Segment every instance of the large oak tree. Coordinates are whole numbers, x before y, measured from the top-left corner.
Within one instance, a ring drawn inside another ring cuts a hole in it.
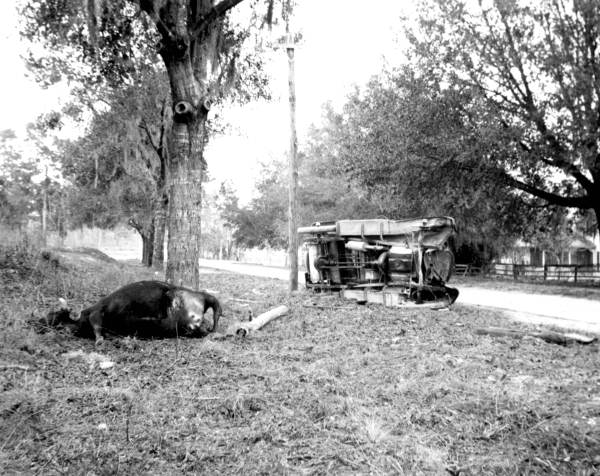
[[[202,184],[205,167],[203,152],[208,137],[207,120],[211,104],[223,97],[225,90],[238,91],[254,87],[261,88],[265,85],[259,69],[242,53],[240,45],[250,36],[247,28],[234,28],[227,13],[243,0],[87,0],[29,0],[23,11],[25,22],[24,33],[29,39],[41,41],[58,54],[31,55],[30,64],[45,73],[45,81],[52,80],[47,73],[81,77],[81,64],[88,68],[87,82],[109,82],[114,88],[121,82],[128,82],[138,62],[154,62],[153,54],[159,56],[169,81],[172,100],[173,124],[169,134],[169,150],[167,191],[169,206],[167,279],[197,287],[199,283],[197,258],[200,252],[200,213],[202,198]],[[273,0],[266,2],[266,16],[269,22],[273,14]],[[65,71],[66,56],[73,66]],[[258,23],[256,14],[248,23]]]
[[[472,115],[468,118],[475,123],[485,121],[491,138],[496,141],[495,149],[479,156],[478,161],[497,167],[498,179],[516,189],[554,205],[594,211],[600,227],[600,3],[596,0],[542,0],[538,2],[523,2],[516,0],[498,0],[471,2],[460,0],[432,0],[426,2],[420,16],[419,27],[412,30],[413,57],[415,67],[429,75],[440,75],[448,89],[473,91],[484,100],[484,115]]]

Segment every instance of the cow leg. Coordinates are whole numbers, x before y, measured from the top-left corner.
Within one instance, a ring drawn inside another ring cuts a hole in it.
[[[207,293],[206,292],[204,298],[205,302],[204,313],[208,308],[212,308],[213,318],[213,324],[211,332],[215,332],[216,331],[219,319],[222,313],[222,309],[219,302],[217,298]]]
[[[102,334],[102,316],[100,312],[96,311],[91,313],[89,317],[89,321],[93,331],[96,340],[95,344],[98,346],[102,344],[104,338]]]

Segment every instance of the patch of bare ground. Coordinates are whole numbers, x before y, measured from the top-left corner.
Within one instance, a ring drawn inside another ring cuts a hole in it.
[[[592,474],[600,470],[600,365],[598,345],[562,347],[533,339],[494,338],[474,335],[475,326],[508,325],[498,312],[456,306],[452,311],[403,311],[374,306],[361,306],[329,296],[300,293],[288,298],[284,282],[218,272],[204,275],[203,287],[217,292],[225,307],[220,331],[234,321],[245,319],[250,308],[255,315],[283,303],[292,311],[244,340],[216,334],[204,339],[141,340],[115,337],[97,349],[92,342],[56,332],[34,333],[25,323],[31,316],[41,316],[54,306],[56,297],[65,295],[77,308],[127,282],[153,275],[137,267],[108,267],[97,269],[58,267],[20,278],[4,291],[0,341],[0,466],[5,474],[467,474]],[[65,358],[64,353],[77,350],[100,353],[115,364],[103,370],[96,359]]]

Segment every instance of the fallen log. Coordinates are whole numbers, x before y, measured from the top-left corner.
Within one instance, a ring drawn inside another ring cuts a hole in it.
[[[248,299],[240,298],[231,298],[228,300],[232,301],[244,303],[258,303],[261,301]]]
[[[237,335],[243,337],[252,332],[256,332],[257,331],[273,320],[286,314],[289,312],[289,308],[285,305],[281,305],[255,317],[249,322],[239,322],[232,325],[228,333]]]
[[[0,364],[0,370],[19,370],[26,371],[30,370],[30,367],[28,366],[16,364]]]
[[[571,333],[562,334],[562,333],[551,331],[525,331],[496,327],[486,327],[484,328],[476,328],[475,333],[479,335],[488,335],[498,337],[511,337],[516,338],[533,337],[541,339],[547,342],[562,345],[566,345],[572,343],[589,344],[596,341],[597,337],[591,337],[579,334]]]
[[[327,306],[315,304],[305,304],[301,307],[320,310],[349,310],[356,309],[355,307],[349,306]]]

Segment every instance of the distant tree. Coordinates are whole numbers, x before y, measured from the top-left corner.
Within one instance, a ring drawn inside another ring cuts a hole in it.
[[[220,184],[218,195],[218,200],[215,201],[215,205],[219,213],[219,215],[224,221],[227,226],[231,227],[235,220],[235,216],[239,211],[240,208],[239,203],[239,198],[236,193],[232,184],[226,181]]]
[[[11,228],[20,228],[26,220],[27,216],[31,209],[31,177],[34,170],[32,167],[24,167],[19,164],[21,157],[12,146],[12,141],[15,137],[15,132],[9,129],[0,131],[0,153],[2,156],[0,163],[0,221]]]
[[[222,183],[218,191],[212,194],[205,193],[205,199],[202,209],[203,233],[203,256],[206,257],[222,259],[233,259],[235,252],[235,245],[232,227],[224,220],[223,216],[227,214],[227,211],[237,211],[237,197],[231,186],[226,183]]]
[[[95,91],[92,97],[88,97],[88,91],[82,89],[74,92],[76,103],[68,105],[65,109],[68,116],[75,119],[84,114],[92,114],[85,135],[74,144],[64,141],[62,154],[65,172],[75,179],[74,184],[92,197],[98,194],[111,193],[106,202],[112,206],[112,211],[104,210],[112,215],[105,224],[114,224],[115,220],[129,224],[141,235],[143,246],[142,263],[162,267],[166,216],[168,203],[166,188],[166,177],[168,154],[166,139],[171,125],[168,88],[164,76],[151,67],[136,71],[135,84],[116,90],[110,87]],[[105,187],[99,186],[100,175],[112,182]],[[97,224],[102,222],[101,216],[92,220]],[[89,210],[94,214],[94,207]],[[88,176],[93,173],[94,179]],[[74,210],[76,214],[82,210]]]
[[[481,99],[482,107],[470,110],[463,117],[474,123],[486,123],[489,140],[495,143],[494,149],[483,151],[476,157],[480,163],[497,167],[497,178],[515,189],[553,205],[595,211],[596,227],[600,226],[600,77],[600,2],[592,0],[521,2],[514,0],[494,0],[490,2],[469,2],[461,0],[431,0],[423,3],[418,28],[413,28],[411,37],[414,66],[424,77],[437,76],[445,85],[446,89],[459,92],[467,90]]]
[[[562,263],[562,257],[564,252],[568,251],[571,244],[576,236],[577,222],[577,216],[569,216],[565,208],[553,206],[544,206],[540,211],[524,235],[525,242],[538,249],[543,250],[553,257],[558,263]]]
[[[165,174],[164,131],[169,123],[162,115],[161,97],[150,80],[141,93],[133,94],[132,88],[111,96],[107,102],[111,107],[105,110],[95,110],[85,135],[75,141],[66,141],[61,144],[63,173],[71,180],[74,188],[70,192],[71,225],[77,227],[83,225],[105,227],[112,227],[119,223],[127,223],[141,235],[143,246],[142,263],[150,266],[155,258],[154,249],[162,250],[162,238],[156,246],[157,218],[165,216]]]
[[[336,143],[327,134],[334,134],[339,131],[330,128],[312,129],[309,142],[299,156],[298,212],[300,225],[350,218],[371,218],[378,215],[380,209],[369,202],[367,194],[349,177],[340,175],[338,163],[334,160]],[[261,180],[256,184],[255,195],[247,206],[240,206],[238,199],[230,186],[224,185],[221,189],[221,200],[220,204],[221,216],[228,226],[232,228],[234,241],[240,248],[267,247],[282,249],[287,247],[288,240],[287,217],[287,196],[288,192],[287,163],[276,161],[262,166]]]
[[[35,178],[37,188],[35,192],[36,209],[39,214],[41,237],[45,245],[48,231],[58,231],[59,238],[63,238],[66,234],[65,191],[60,181],[59,164],[60,160],[56,146],[56,135],[63,127],[62,115],[54,110],[39,115],[35,120],[27,125],[27,141],[29,153],[34,155],[35,168],[37,172]]]
[[[381,203],[370,199],[370,193],[355,176],[351,176],[342,161],[345,145],[346,135],[343,115],[336,113],[330,104],[325,104],[323,111],[322,124],[318,127],[312,125],[300,156],[300,204],[301,223],[308,224],[314,222],[335,221],[341,219],[351,219],[370,218],[383,216],[386,212]]]
[[[0,222],[13,229],[21,229],[27,222],[29,214],[36,209],[36,200],[38,193],[38,186],[32,181],[32,177],[37,174],[37,170],[33,162],[26,162],[9,155],[4,155],[2,163],[0,167]]]
[[[58,182],[46,174],[47,167],[44,167],[39,158],[32,158],[24,157],[15,143],[16,136],[13,130],[0,131],[0,222],[12,228],[21,230],[28,222],[32,218],[37,221],[41,221],[43,216],[48,229],[57,229],[60,233],[64,231],[64,223],[62,213],[62,191]],[[36,130],[37,126],[31,125],[30,130]],[[44,118],[40,118],[38,122],[42,123]]]
[[[259,248],[272,247],[282,249],[287,245],[287,176],[285,172],[285,163],[274,162],[263,166],[259,181],[256,185],[256,195],[247,206],[239,206],[237,197],[233,194],[230,188],[225,185],[221,188],[226,198],[221,206],[221,216],[233,231],[233,240],[239,248]]]

